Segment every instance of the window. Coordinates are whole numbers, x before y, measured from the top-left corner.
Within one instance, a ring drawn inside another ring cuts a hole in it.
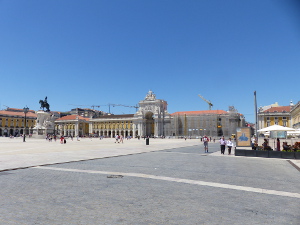
[[[278,125],[278,117],[273,118],[275,119],[274,124],[277,125]]]

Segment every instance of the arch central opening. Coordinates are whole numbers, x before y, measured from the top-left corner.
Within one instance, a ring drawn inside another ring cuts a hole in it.
[[[152,112],[148,112],[145,114],[146,124],[146,136],[150,136],[148,137],[154,136],[154,121],[153,114]]]

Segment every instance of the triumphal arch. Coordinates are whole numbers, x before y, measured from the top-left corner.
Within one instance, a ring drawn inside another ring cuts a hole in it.
[[[157,99],[155,94],[150,90],[146,95],[145,99],[139,102],[138,111],[134,114],[126,114],[118,115],[108,114],[95,118],[85,118],[85,120],[79,120],[78,116],[73,119],[67,117],[63,117],[56,121],[57,129],[60,135],[69,136],[93,135],[96,136],[113,137],[116,135],[121,135],[125,137],[129,136],[134,137],[142,137],[146,136],[153,137],[165,136],[170,135],[171,117],[167,110],[167,102],[163,100]],[[79,121],[86,124],[88,126],[88,130],[79,130]]]
[[[134,115],[134,124],[137,129],[137,135],[142,136],[165,136],[170,127],[171,121],[171,116],[167,110],[167,102],[163,100],[157,99],[155,94],[151,91],[149,91],[146,96],[145,99],[139,102],[139,109]]]

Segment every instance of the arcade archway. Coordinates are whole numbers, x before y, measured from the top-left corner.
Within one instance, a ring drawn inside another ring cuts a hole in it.
[[[147,112],[145,116],[146,122],[146,136],[154,136],[154,122],[153,113],[151,112]]]

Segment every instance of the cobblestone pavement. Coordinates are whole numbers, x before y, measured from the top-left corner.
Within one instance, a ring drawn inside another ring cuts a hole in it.
[[[0,173],[0,224],[10,225],[55,224],[78,224],[82,225],[97,224],[300,224],[299,208],[300,204],[300,172],[286,160],[238,157],[231,155],[220,155],[218,143],[209,143],[209,153],[205,155],[203,147],[199,142],[191,140],[150,140],[150,145],[146,147],[144,141],[131,140],[123,144],[115,144],[107,140],[99,145],[100,140],[81,140],[80,144],[76,142],[61,145],[57,143],[47,143],[43,140],[21,143],[16,140],[4,142],[1,138],[0,157],[21,155],[25,157],[38,157],[42,154],[46,155],[40,160],[31,161],[32,166],[25,169],[7,170]],[[60,164],[37,166],[32,164],[43,165],[45,158],[53,153],[57,159],[61,156],[65,157]],[[72,156],[79,152],[81,157],[88,154],[87,160],[78,162]],[[102,158],[94,152],[103,150],[107,154]],[[16,162],[23,165],[20,156]],[[95,154],[97,159],[89,160]],[[67,162],[62,162],[66,159],[71,159]]]

